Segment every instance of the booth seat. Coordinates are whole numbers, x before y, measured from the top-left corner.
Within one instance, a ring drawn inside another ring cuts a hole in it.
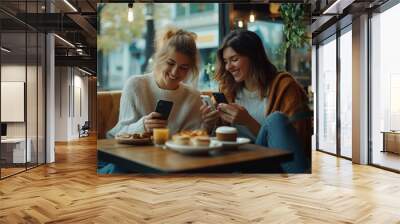
[[[121,91],[99,91],[97,94],[97,121],[98,125],[97,136],[98,139],[102,139],[106,138],[106,132],[116,125],[117,121],[118,121],[120,102],[121,95]]]
[[[106,138],[106,132],[116,125],[119,115],[120,100],[122,91],[99,91],[97,94],[97,120],[98,126],[97,135],[98,139],[102,139]],[[200,93],[206,95],[211,95],[211,91],[206,92]]]

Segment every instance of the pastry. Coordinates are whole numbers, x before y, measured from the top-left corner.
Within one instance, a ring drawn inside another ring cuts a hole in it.
[[[201,129],[197,130],[184,130],[178,133],[178,135],[191,137],[204,136],[208,136],[207,131],[203,130],[199,130]]]
[[[206,136],[197,136],[199,137],[195,137],[191,139],[191,144],[195,146],[209,146],[210,142],[210,138]]]
[[[173,135],[172,139],[175,144],[182,145],[189,145],[190,139],[190,137],[182,135]]]

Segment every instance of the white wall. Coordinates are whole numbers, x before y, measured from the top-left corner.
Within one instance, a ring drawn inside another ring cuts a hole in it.
[[[14,64],[16,65],[2,65],[1,68],[1,77],[2,81],[21,81],[25,82],[25,76],[26,72],[25,69],[26,69],[25,65],[20,65]]]
[[[55,102],[56,130],[55,137],[55,141],[67,141],[79,138],[78,128],[78,124],[83,125],[88,119],[88,78],[82,75],[85,75],[75,68],[69,67],[56,67],[56,81]],[[81,106],[81,112],[80,114],[79,106]]]
[[[68,111],[69,105],[68,101],[69,99],[68,92],[69,84],[68,67],[56,67],[55,70],[55,141],[68,141],[68,118],[69,116]]]
[[[33,72],[36,74],[36,67],[32,66],[28,66],[15,64],[10,64],[6,65],[1,65],[1,81],[12,81],[25,82],[26,70],[30,76]],[[33,88],[27,88],[27,103],[31,110],[28,110],[27,117],[28,122],[30,122],[27,129],[31,128],[36,130],[36,113],[32,113],[33,110],[32,107],[36,108],[36,88],[32,89]],[[7,136],[12,137],[25,137],[25,122],[7,122]],[[32,80],[29,80],[29,85],[33,85],[36,86],[36,81]],[[1,108],[1,110],[6,110],[9,108]],[[28,129],[28,138],[30,132]],[[32,124],[33,120],[35,122]],[[38,105],[39,107],[42,105]]]
[[[79,121],[83,122],[88,120],[88,77],[86,76],[84,77],[80,75],[84,73],[80,73],[77,76],[75,72],[75,80],[74,83],[75,87],[79,87],[81,90],[81,95],[82,111],[82,115],[80,116],[76,116],[81,120]],[[74,71],[76,72],[77,70]]]
[[[32,161],[35,162],[38,157],[40,163],[44,163],[44,153],[45,148],[44,135],[45,134],[44,127],[45,123],[43,110],[44,110],[44,92],[43,85],[44,87],[42,68],[41,66],[34,66],[22,64],[3,64],[1,67],[2,81],[21,82],[25,82],[26,92],[26,100],[20,111],[27,114],[26,120],[22,122],[7,122],[7,137],[12,138],[24,138],[25,134],[30,140],[31,145],[28,146],[31,150]],[[9,107],[2,107],[2,111],[13,112],[8,110],[13,110]],[[7,96],[2,95],[2,98]]]
[[[20,81],[25,82],[25,79],[26,69],[25,65],[20,65],[16,64],[14,65],[2,65],[1,68],[1,80],[4,81]],[[11,123],[7,123],[7,136],[10,137],[24,137],[25,135],[25,123],[23,122],[9,122]],[[7,108],[1,108],[1,110],[7,110]]]

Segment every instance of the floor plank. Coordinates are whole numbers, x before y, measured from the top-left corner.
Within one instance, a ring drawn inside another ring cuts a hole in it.
[[[56,147],[56,163],[42,166],[0,181],[0,223],[212,223],[400,223],[400,175],[369,166],[354,165],[349,161],[318,152],[313,152],[313,173],[301,175],[184,175],[162,176],[149,175],[125,176],[97,176],[96,171],[96,139],[90,137],[66,144],[58,143]]]

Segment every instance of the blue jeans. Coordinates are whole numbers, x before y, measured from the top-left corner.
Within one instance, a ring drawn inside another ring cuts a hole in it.
[[[302,173],[309,172],[311,165],[311,158],[306,158],[304,153],[303,146],[297,134],[295,129],[286,115],[280,112],[274,112],[267,117],[262,124],[255,143],[259,145],[265,146],[270,148],[283,149],[292,152],[294,157],[292,161],[281,164],[283,171],[287,173]]]

